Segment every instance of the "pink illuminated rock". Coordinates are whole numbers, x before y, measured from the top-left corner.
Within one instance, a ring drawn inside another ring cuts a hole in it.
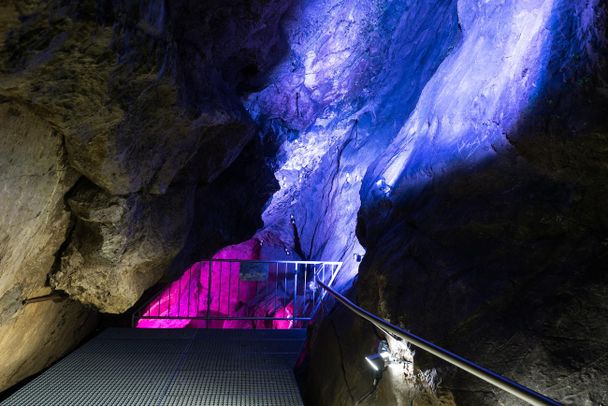
[[[256,317],[267,317],[286,318],[293,317],[294,311],[292,301],[284,305],[286,295],[282,289],[273,290],[268,288],[276,285],[276,281],[280,274],[278,268],[274,268],[274,273],[269,271],[268,280],[260,289],[260,282],[241,280],[241,260],[259,260],[261,244],[257,237],[239,244],[225,247],[214,255],[212,259],[222,261],[202,261],[194,264],[177,280],[173,282],[158,295],[144,312],[145,317],[159,317],[155,319],[144,318],[138,321],[137,328],[183,328],[187,327],[234,328],[265,328],[288,329],[294,327],[293,320],[250,320],[237,318]],[[277,299],[277,292],[281,292],[282,300]],[[226,321],[226,317],[235,319]]]

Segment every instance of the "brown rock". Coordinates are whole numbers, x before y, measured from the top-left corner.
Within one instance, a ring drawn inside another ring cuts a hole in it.
[[[0,372],[0,391],[5,389],[48,366],[78,344],[95,327],[95,313],[74,301],[68,300],[60,303],[49,301],[27,305],[20,314],[9,322],[0,325],[0,351],[2,355],[2,368]]]
[[[0,104],[0,122],[4,123],[0,130],[0,159],[2,194],[0,201],[0,297],[12,299],[7,304],[5,298],[0,301],[0,308],[14,307],[14,300],[25,297],[44,286],[46,278],[55,260],[54,255],[63,241],[69,224],[69,215],[64,206],[63,197],[65,193],[74,183],[76,176],[66,165],[61,136],[29,110],[16,103],[5,102]],[[3,319],[11,318],[5,313]]]
[[[104,313],[121,313],[130,308],[139,298],[144,291],[158,281],[173,259],[182,248],[189,231],[192,213],[193,189],[171,189],[170,193],[160,196],[137,194],[125,196],[112,196],[89,182],[82,181],[75,189],[68,202],[77,219],[76,227],[67,249],[62,255],[60,270],[52,276],[51,282],[54,287],[64,290],[80,302],[94,305]]]
[[[0,202],[0,351],[3,359],[0,374],[0,391],[21,379],[36,372],[62,355],[65,350],[75,345],[86,334],[87,329],[81,327],[92,313],[75,303],[52,304],[48,302],[23,307],[22,299],[49,293],[46,283],[47,276],[55,261],[55,255],[64,240],[69,224],[69,214],[64,206],[63,197],[77,177],[67,166],[62,144],[62,137],[29,109],[17,103],[6,101],[0,103],[0,180],[2,195]],[[61,322],[74,323],[75,328],[61,327]]]

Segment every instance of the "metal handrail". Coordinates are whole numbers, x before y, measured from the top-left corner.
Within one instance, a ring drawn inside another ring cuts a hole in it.
[[[518,383],[512,380],[502,376],[486,368],[480,366],[460,356],[438,346],[416,335],[406,331],[367,311],[358,306],[319,280],[315,282],[333,296],[336,300],[344,305],[350,310],[360,317],[368,321],[387,334],[398,340],[404,340],[485,381],[523,400],[532,405],[561,405],[558,402]]]

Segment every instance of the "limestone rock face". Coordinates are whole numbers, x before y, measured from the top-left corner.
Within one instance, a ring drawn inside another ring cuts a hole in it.
[[[462,37],[425,86],[409,118],[368,170],[362,183],[357,235],[367,251],[352,293],[363,307],[421,336],[565,404],[590,405],[606,403],[607,349],[606,308],[606,272],[608,253],[605,242],[608,231],[603,203],[608,198],[606,185],[607,109],[605,85],[608,75],[605,6],[598,2],[506,2],[458,1],[458,13]],[[419,350],[414,358],[415,367],[428,371],[435,369],[443,388],[451,391],[456,404],[474,405],[521,404],[516,398],[465,373],[461,373]],[[335,358],[332,367],[344,377],[345,385],[316,389],[317,399],[339,399],[320,404],[339,404],[345,400],[344,387],[352,389],[369,382],[371,377],[356,376],[355,366]],[[352,349],[360,361],[367,354],[348,339],[356,330],[353,324],[336,333],[343,348]],[[379,404],[398,389],[396,382],[381,387],[362,404]],[[312,352],[317,371],[325,371]],[[328,363],[325,353],[316,355]]]
[[[242,186],[236,173],[228,176],[230,187],[214,184],[254,138],[257,127],[243,107],[241,97],[260,86],[269,70],[282,55],[281,17],[290,2],[239,2],[229,6],[195,1],[168,2],[160,0],[142,2],[79,0],[16,0],[0,4],[0,169],[0,189],[2,193],[0,220],[0,325],[3,345],[14,345],[27,327],[35,325],[38,317],[45,317],[44,327],[56,331],[46,339],[35,336],[14,359],[4,355],[11,368],[0,372],[0,390],[49,364],[89,332],[88,318],[97,311],[120,313],[131,307],[145,290],[170,271],[182,271],[219,243],[210,236],[222,234],[221,243],[234,243],[251,235],[259,225],[257,217],[269,192],[266,186],[249,208],[239,192],[247,194],[255,182]],[[70,293],[70,304],[38,305],[28,313],[20,303],[25,298],[49,293],[52,287]],[[253,216],[242,222],[218,223],[223,214],[206,209],[231,210],[221,202],[236,195],[240,200],[236,207]],[[265,171],[265,160],[245,166]],[[190,233],[193,223],[207,226]],[[267,177],[249,177],[265,184]],[[1,347],[0,354],[8,354],[9,348]]]
[[[1,27],[7,34],[2,54],[3,74],[0,78],[0,95],[31,107],[60,134],[62,152],[73,171],[85,177],[88,191],[77,188],[68,202],[76,221],[74,232],[70,234],[58,273],[52,278],[53,286],[65,289],[80,300],[107,312],[121,312],[130,307],[144,290],[157,281],[183,247],[193,218],[192,199],[200,185],[210,184],[236,159],[255,134],[255,126],[241,105],[239,94],[252,86],[280,56],[279,20],[289,3],[257,5],[250,10],[237,3],[224,14],[195,2],[172,3],[166,7],[163,0],[135,7],[123,2],[107,4],[91,1],[46,2],[20,2],[8,11]],[[223,32],[221,26],[241,20],[249,22]],[[210,13],[218,13],[206,24],[198,24]],[[242,53],[242,38],[248,38],[248,52]]]
[[[77,220],[69,245],[62,255],[60,269],[51,277],[51,285],[69,293],[71,297],[107,313],[121,313],[130,308],[147,288],[157,282],[174,258],[182,248],[188,235],[192,213],[193,194],[191,188],[174,191],[161,196],[133,194],[126,197],[112,196],[88,182],[81,182],[68,198],[68,203]]]
[[[585,378],[605,376],[605,339],[595,342],[596,333],[605,338],[603,307],[605,279],[600,269],[605,268],[605,182],[606,116],[607,51],[605,2],[546,0],[487,2],[479,0],[407,2],[313,0],[293,6],[284,21],[290,56],[271,73],[269,85],[248,98],[247,107],[256,121],[273,130],[280,142],[275,173],[279,186],[263,215],[265,230],[280,238],[300,258],[344,260],[343,286],[355,280],[357,300],[376,313],[567,403],[581,404],[606,403],[605,395]],[[324,324],[313,342],[309,391],[311,404],[334,405],[355,403],[373,377],[358,373],[366,353],[351,337],[361,333],[353,323]],[[437,374],[458,404],[517,404],[513,398],[444,369]],[[396,381],[381,386],[361,404],[409,403],[413,398],[394,396],[402,390]],[[422,373],[443,366],[418,354],[413,360]],[[598,360],[586,368],[566,354],[579,352],[584,360]],[[585,340],[574,325],[577,319],[586,319]],[[360,268],[352,259],[355,252],[368,251]],[[295,216],[295,231],[288,216]],[[349,361],[345,353],[362,362]]]
[[[46,123],[29,110],[19,104],[5,101],[0,104],[0,116],[2,123],[0,142],[0,166],[2,170],[2,199],[0,203],[0,253],[0,262],[3,270],[0,281],[0,292],[20,292],[8,295],[9,303],[3,304],[2,319],[10,319],[12,315],[5,309],[44,286],[46,276],[55,259],[54,255],[63,241],[69,225],[69,213],[64,206],[63,197],[73,184],[76,178],[74,172],[68,168],[63,150],[61,136]]]
[[[414,107],[424,85],[453,46],[459,35],[455,2],[439,0],[420,3],[414,9],[404,2],[315,0],[294,5],[286,16],[284,24],[289,47],[288,57],[271,73],[269,85],[248,98],[247,107],[256,120],[272,130],[281,143],[277,156],[275,175],[281,188],[273,197],[263,214],[265,228],[285,241],[293,254],[303,258],[345,261],[344,271],[338,276],[338,285],[348,285],[358,270],[353,254],[364,252],[355,235],[356,219],[360,201],[359,190],[368,167],[388,144]],[[294,236],[289,215],[294,215],[298,236]]]
[[[76,345],[91,329],[91,312],[77,302],[66,302],[59,304],[43,303],[24,306],[22,300],[50,293],[46,285],[47,277],[56,259],[55,254],[65,239],[70,225],[70,216],[64,204],[64,195],[73,185],[78,176],[68,167],[62,144],[62,136],[46,122],[22,104],[7,100],[1,100],[0,107],[0,160],[2,191],[0,202],[0,353],[3,359],[3,368],[0,374],[0,391],[54,361],[68,349]]]
[[[78,302],[69,300],[59,303],[50,301],[31,304],[26,306],[19,315],[7,322],[0,323],[0,350],[3,355],[2,370],[0,376],[0,390],[4,390],[31,375],[50,365],[69,351],[75,348],[87,334],[93,331],[96,325],[96,313]]]

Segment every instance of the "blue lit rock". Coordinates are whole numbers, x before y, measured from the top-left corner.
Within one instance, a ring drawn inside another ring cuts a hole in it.
[[[279,140],[284,140],[278,152],[276,177],[281,189],[273,197],[263,215],[265,231],[278,236],[291,247],[290,251],[301,257],[347,261],[338,283],[347,285],[356,273],[357,265],[353,260],[353,254],[365,252],[355,237],[356,218],[359,207],[359,190],[368,165],[373,162],[407,119],[423,87],[456,42],[458,34],[455,2],[445,1],[425,2],[417,13],[411,13],[412,4],[388,1],[344,2],[339,5],[331,1],[310,1],[293,8],[284,23],[291,50],[286,59],[269,77],[270,85],[260,92],[249,97],[247,107],[258,122],[271,129]],[[296,246],[289,219],[290,214],[295,216],[301,246]]]
[[[351,254],[367,250],[356,284],[357,297],[367,308],[566,403],[591,404],[607,400],[584,376],[603,382],[607,366],[604,361],[583,368],[607,349],[588,337],[605,336],[605,283],[600,270],[606,266],[606,219],[599,202],[606,201],[605,177],[606,117],[606,8],[599,2],[548,0],[488,2],[462,0],[429,2],[347,2],[311,1],[293,9],[284,23],[291,52],[285,62],[272,73],[269,87],[249,97],[247,105],[253,117],[283,140],[275,174],[280,186],[263,215],[265,229],[289,243],[299,257],[347,261],[340,285],[346,285],[357,271]],[[313,343],[309,392],[313,404],[349,404],[356,400],[370,378],[358,370],[365,354],[359,341],[368,342],[364,328],[332,325],[327,321]],[[513,404],[512,398],[443,368],[438,373],[458,404]],[[408,392],[388,384],[367,400],[367,405],[397,401],[388,394]],[[439,364],[418,354],[416,363],[423,371]],[[585,339],[573,325],[575,319],[585,320]],[[331,317],[338,325],[347,314],[339,310]],[[298,227],[297,239],[288,220],[293,213]],[[572,363],[566,353],[580,353],[582,361]],[[328,368],[328,354],[341,354]],[[357,360],[343,355],[356,353]]]

